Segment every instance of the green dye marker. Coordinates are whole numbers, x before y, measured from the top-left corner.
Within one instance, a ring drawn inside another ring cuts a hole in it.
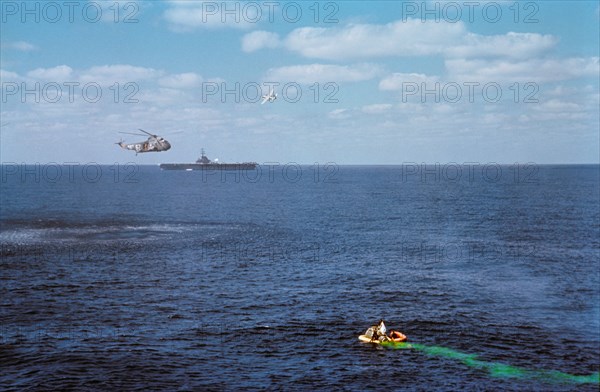
[[[492,377],[501,378],[531,379],[536,380],[565,383],[582,384],[600,384],[600,371],[589,375],[575,375],[558,371],[538,370],[530,370],[501,363],[483,361],[478,359],[476,354],[463,353],[446,347],[436,346],[429,346],[415,343],[397,342],[382,342],[381,345],[387,347],[395,349],[411,349],[423,352],[427,355],[446,358],[457,360],[470,367],[487,371]]]

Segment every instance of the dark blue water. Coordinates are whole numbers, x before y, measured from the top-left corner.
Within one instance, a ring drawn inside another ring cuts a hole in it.
[[[408,335],[411,341],[475,354],[482,360],[537,371],[555,370],[575,375],[591,375],[600,369],[600,166],[489,166],[465,167],[445,166],[334,167],[261,167],[261,174],[162,171],[155,166],[76,166],[64,167],[4,165],[1,185],[0,346],[1,384],[5,390],[46,390],[64,388],[99,390],[237,390],[241,389],[322,390],[597,390],[597,383],[582,384],[528,377],[499,376],[446,357],[438,357],[414,350],[394,350],[360,343],[356,337],[379,318]]]

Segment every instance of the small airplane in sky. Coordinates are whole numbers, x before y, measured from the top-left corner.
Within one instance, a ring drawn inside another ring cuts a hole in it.
[[[142,142],[127,144],[122,141],[115,143],[119,145],[123,149],[135,151],[137,156],[138,153],[168,151],[171,147],[169,142],[163,138],[156,135],[151,134],[141,129],[139,130],[150,136],[148,138],[145,142]],[[120,133],[141,136],[146,136],[138,133],[118,132]]]
[[[269,94],[268,95],[264,95],[262,96],[263,100],[261,103],[262,104],[266,103],[268,101],[272,103],[273,102],[277,99],[277,94],[273,91],[275,90],[270,90]]]

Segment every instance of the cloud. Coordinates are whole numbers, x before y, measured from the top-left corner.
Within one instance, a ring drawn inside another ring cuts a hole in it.
[[[479,34],[469,33],[463,38],[463,42],[448,47],[445,51],[446,56],[459,58],[499,56],[511,58],[529,58],[536,57],[554,47],[558,42],[557,38],[551,35],[543,35],[532,33],[521,33],[509,32],[503,35],[484,36]]]
[[[340,28],[326,28],[304,27],[293,30],[284,40],[286,48],[299,53],[305,57],[327,59],[344,59],[367,58],[390,56],[402,56],[425,55],[440,53],[448,46],[465,35],[465,29],[463,23],[423,23],[419,20],[409,20],[405,22],[399,21],[383,25],[367,24],[353,24]]]
[[[21,78],[17,73],[9,71],[2,69],[0,69],[0,81],[5,82],[14,82],[21,79]]]
[[[61,65],[49,68],[37,68],[28,72],[24,75],[1,69],[0,74],[2,81],[24,81],[28,83],[43,82],[55,82],[59,83],[70,82],[75,82],[83,85],[89,83],[97,83],[103,86],[112,86],[116,83],[124,84],[132,82],[137,83],[145,82],[144,90],[164,88],[164,92],[170,90],[181,90],[190,89],[198,86],[205,80],[202,76],[193,72],[174,74],[168,74],[164,71],[151,68],[122,64],[94,66],[88,69],[76,70],[67,65]],[[222,81],[222,79],[216,78],[209,81]],[[175,96],[174,92],[169,92],[168,96]]]
[[[159,71],[152,68],[133,66],[131,65],[117,64],[115,65],[105,65],[92,67],[82,72],[80,76],[80,81],[84,83],[96,82],[97,83],[107,85],[111,85],[117,82],[119,83],[136,82],[153,79],[163,75],[164,71]]]
[[[158,87],[160,88],[140,89],[139,93],[134,97],[145,104],[156,105],[163,107],[167,107],[171,105],[176,104],[179,102],[188,102],[192,100],[192,98],[190,94],[179,89],[164,87]]]
[[[287,66],[276,68],[272,68],[268,70],[264,79],[268,81],[293,82],[304,84],[311,84],[317,82],[321,83],[330,82],[357,82],[372,79],[381,73],[380,67],[373,64],[362,64],[343,66],[339,65],[321,64],[315,63],[315,64]]]
[[[392,108],[393,105],[389,104],[373,104],[369,105],[366,105],[361,108],[362,112],[369,114],[381,114],[388,111]]]
[[[333,110],[328,113],[328,118],[336,120],[347,119],[351,117],[351,112],[347,109],[336,109],[334,110]]]
[[[252,52],[264,48],[275,48],[281,45],[281,42],[278,34],[270,32],[264,31],[255,31],[245,35],[242,39],[242,50],[245,52]]]
[[[534,82],[539,83],[560,81],[597,76],[600,71],[598,57],[591,57],[587,58],[545,59],[544,58],[532,59],[519,61],[472,59],[454,59],[446,60],[445,64],[448,74],[448,78],[454,81],[471,81],[482,82],[491,81],[500,82],[504,81],[513,82]]]
[[[579,104],[558,99],[551,99],[533,107],[534,110],[542,111],[561,112],[579,112],[583,110],[583,107]]]
[[[190,1],[172,1],[168,4],[172,6],[165,11],[163,16],[168,23],[171,29],[177,32],[187,32],[199,29],[211,29],[226,28],[247,29],[254,26],[262,14],[262,11],[259,4],[255,3],[250,5],[236,2]]]
[[[60,65],[55,67],[49,68],[38,68],[28,72],[27,75],[29,77],[35,79],[47,81],[66,81],[71,78],[73,73],[73,69],[66,65]]]
[[[3,48],[12,49],[20,51],[25,52],[33,51],[38,49],[38,47],[28,42],[24,41],[18,41],[14,42],[10,42],[1,44]]]
[[[444,21],[429,21],[423,22],[419,19],[407,19],[384,24],[352,24],[342,27],[325,28],[321,27],[304,27],[295,29],[282,39],[274,33],[260,32],[251,33],[244,37],[243,50],[249,51],[282,46],[305,57],[332,60],[362,59],[384,57],[399,57],[441,55],[448,58],[483,57],[529,58],[537,56],[556,46],[558,40],[553,36],[534,33],[520,33],[510,32],[500,35],[482,35],[468,32],[463,22],[452,23]]]
[[[598,101],[584,95],[583,97],[568,97],[564,99],[552,99],[545,101],[533,106],[531,112],[531,118],[542,120],[580,120],[597,121],[598,116],[597,111],[594,114],[594,109],[588,105],[588,100],[595,103],[594,107],[597,109]]]
[[[165,87],[177,89],[181,89],[192,88],[197,86],[201,84],[203,80],[201,76],[195,73],[185,73],[169,75],[159,79],[158,82],[160,86]]]
[[[416,83],[420,85],[421,83],[425,83],[428,85],[432,85],[439,81],[439,78],[435,76],[429,76],[424,74],[412,73],[393,73],[393,74],[381,80],[379,84],[379,90],[401,90],[404,83]]]
[[[87,69],[74,69],[66,65],[49,68],[38,68],[22,74],[0,69],[1,82],[22,83],[15,92],[13,87],[8,91],[9,95],[8,109],[21,101],[35,105],[26,105],[40,117],[38,118],[82,115],[91,117],[91,112],[101,112],[106,110],[110,113],[117,113],[120,107],[137,110],[140,106],[133,103],[142,103],[151,113],[200,101],[198,89],[193,89],[204,81],[201,75],[191,72],[176,74],[167,74],[164,70],[160,70],[123,64],[95,66]],[[41,98],[20,100],[25,89],[41,91]],[[96,89],[88,90],[86,86],[90,83],[100,84],[100,90]],[[146,121],[145,116],[137,120]],[[56,87],[47,84],[58,83]],[[124,116],[134,115],[131,113]]]

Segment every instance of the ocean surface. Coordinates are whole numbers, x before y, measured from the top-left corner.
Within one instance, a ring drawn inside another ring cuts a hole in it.
[[[597,391],[600,356],[600,166],[548,166],[524,164],[502,166],[484,163],[464,165],[335,166],[262,165],[250,172],[161,171],[157,166],[116,165],[2,165],[0,200],[0,389],[8,391],[51,390],[336,390],[429,391],[440,390]],[[358,342],[357,336],[382,317],[389,328],[403,331],[414,345],[397,349]]]

